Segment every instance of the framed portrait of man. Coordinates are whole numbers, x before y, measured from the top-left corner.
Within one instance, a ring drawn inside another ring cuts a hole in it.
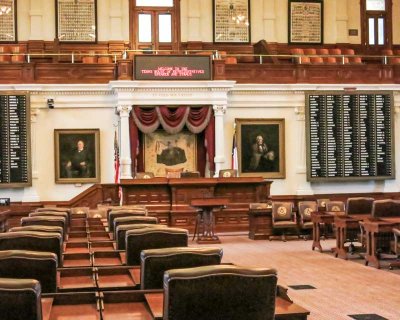
[[[169,134],[162,130],[158,130],[152,133],[144,135],[144,142],[143,146],[144,150],[144,163],[146,172],[152,172],[157,177],[165,177],[168,170],[177,170],[181,172],[186,171],[197,171],[197,138],[195,134],[187,131],[182,131],[176,134]]]
[[[100,129],[54,129],[55,149],[55,182],[60,184],[77,183],[100,183]]]
[[[236,119],[236,136],[238,156],[239,176],[262,176],[266,178],[277,179],[281,179],[285,178],[285,119]]]

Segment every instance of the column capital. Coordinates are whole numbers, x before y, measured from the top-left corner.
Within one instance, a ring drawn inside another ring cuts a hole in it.
[[[226,113],[227,107],[227,105],[223,104],[219,105],[213,105],[214,115],[217,116],[222,116]]]
[[[132,106],[130,105],[118,105],[116,108],[117,113],[121,116],[119,117],[129,117],[129,115],[132,109]]]
[[[297,121],[305,121],[305,107],[303,106],[299,107],[297,107],[294,109],[296,116]]]
[[[30,114],[31,118],[31,122],[33,123],[36,123],[37,122],[37,118],[40,113],[40,109],[36,108],[32,108]]]

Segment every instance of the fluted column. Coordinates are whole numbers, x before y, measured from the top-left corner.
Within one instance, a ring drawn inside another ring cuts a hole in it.
[[[130,149],[129,122],[129,118],[132,107],[131,105],[117,105],[117,111],[120,117],[119,125],[120,133],[120,163],[121,179],[132,179],[132,162]]]
[[[215,156],[214,160],[215,164],[215,175],[216,177],[221,169],[222,169],[225,162],[225,148],[224,125],[224,116],[226,112],[227,105],[223,104],[221,105],[215,105],[213,106],[215,121]]]

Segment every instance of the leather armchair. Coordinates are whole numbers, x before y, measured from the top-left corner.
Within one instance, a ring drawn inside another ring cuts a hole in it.
[[[154,173],[150,172],[137,172],[135,176],[136,179],[150,179],[154,178]]]
[[[58,233],[52,233],[32,231],[19,231],[15,232],[0,233],[0,250],[24,250],[33,251],[50,252],[56,254],[58,258],[58,264],[62,265],[61,261],[62,257],[62,236]]]
[[[140,265],[140,255],[142,250],[151,249],[156,249],[176,247],[188,247],[188,238],[189,234],[186,229],[172,228],[141,228],[143,229],[129,230],[126,233],[126,265]]]
[[[346,205],[346,215],[368,214],[372,214],[372,209],[374,198],[364,197],[355,197],[353,198],[348,198]],[[347,237],[346,241],[350,243],[349,251],[352,252],[355,248],[352,242],[360,242],[363,247],[365,246],[364,235],[365,233],[361,223],[360,228],[355,229],[347,228],[346,237]]]
[[[29,213],[29,217],[35,217],[39,216],[50,217],[61,217],[65,218],[65,220],[68,227],[69,223],[69,214],[66,212],[47,211],[42,211],[40,212],[33,212]]]
[[[326,204],[326,211],[329,212],[334,212],[338,214],[344,214],[345,212],[345,206],[344,202],[340,201],[328,201]]]
[[[58,267],[57,257],[54,253],[16,250],[8,250],[4,251],[0,251],[0,278],[34,279],[38,280],[40,282],[43,293],[56,293],[57,289],[57,265]]]
[[[64,238],[64,232],[62,227],[54,226],[53,226],[32,225],[29,226],[17,227],[14,227],[8,230],[8,232],[28,231],[34,231],[52,233],[59,233],[62,237],[63,240]]]
[[[41,225],[44,226],[57,226],[62,227],[64,232],[64,236],[66,236],[68,230],[67,229],[67,223],[65,219],[66,218],[61,217],[47,216],[37,216],[33,217],[25,217],[21,219],[21,226]]]
[[[247,319],[258,320],[273,320],[275,311],[275,299],[277,288],[277,279],[276,270],[261,268],[246,268],[224,265],[182,269],[167,270],[164,275],[164,320],[208,319],[218,319],[241,320]]]
[[[372,211],[372,217],[376,219],[380,218],[381,217],[396,217],[400,216],[400,200],[394,200],[389,199],[385,200],[377,200],[373,202]]]
[[[29,279],[18,279],[2,278],[0,281],[0,314],[2,319],[13,320],[42,320],[41,293],[41,288],[40,284],[37,280]]]
[[[293,211],[293,203],[289,202],[272,202],[272,225],[274,231],[278,230],[281,231],[282,240],[286,242],[285,232],[288,230],[294,230],[298,236],[298,230],[296,214]],[[272,236],[268,239],[272,240]]]
[[[235,169],[223,169],[225,170],[220,170],[219,173],[219,177],[222,178],[226,178],[237,177],[237,170]]]
[[[147,215],[147,211],[139,210],[131,210],[125,209],[127,210],[121,210],[115,211],[113,210],[108,213],[108,224],[110,232],[113,232],[114,230],[114,219],[121,217],[138,216],[145,216]]]
[[[157,224],[129,224],[127,225],[121,225],[117,227],[115,232],[116,236],[115,240],[117,245],[117,250],[125,250],[126,248],[126,241],[125,236],[126,238],[126,233],[128,230],[132,230],[146,228],[165,228],[169,227],[167,225]]]
[[[124,225],[143,224],[157,224],[159,220],[155,217],[141,216],[126,216],[124,217],[119,217],[114,219],[113,225],[114,239],[116,239],[116,234],[115,230],[116,230],[118,226]]]
[[[313,224],[311,220],[311,213],[314,212],[318,211],[318,207],[317,202],[313,201],[303,201],[298,203],[298,208],[299,212],[300,222],[299,224],[302,231],[307,230],[312,230],[313,228]],[[305,235],[304,237],[305,241],[307,238]]]
[[[223,251],[221,248],[212,248],[208,247],[204,248],[176,247],[172,248],[144,250],[141,253],[141,283],[141,290],[158,289],[163,289],[163,276],[165,271],[172,269],[188,268],[212,265],[219,265],[221,262]]]
[[[321,211],[326,211],[326,203],[330,201],[330,199],[319,199],[315,200],[317,201],[318,210]]]

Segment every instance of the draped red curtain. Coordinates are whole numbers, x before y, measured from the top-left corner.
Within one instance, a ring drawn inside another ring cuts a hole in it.
[[[185,126],[189,131],[198,135],[198,145],[197,156],[198,169],[204,177],[207,159],[210,171],[215,171],[215,165],[214,161],[215,153],[215,123],[212,114],[212,108],[209,106],[194,107],[185,106],[171,107],[167,106],[145,107],[134,106],[130,118],[130,139],[132,166],[135,172],[143,170],[144,165],[139,143],[142,133],[146,134],[151,133],[158,129],[161,126],[168,134],[175,134],[181,131]]]

